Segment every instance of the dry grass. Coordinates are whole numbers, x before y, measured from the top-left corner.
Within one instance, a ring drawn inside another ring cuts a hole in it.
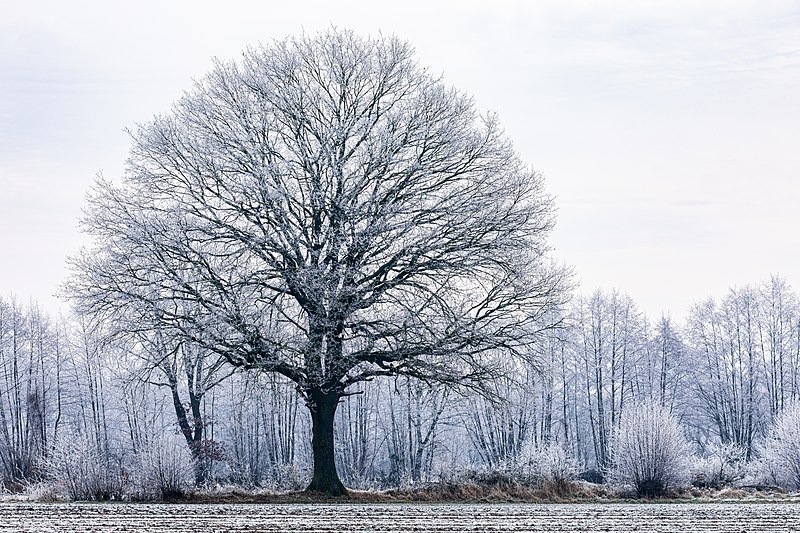
[[[691,488],[671,491],[662,498],[652,499],[636,498],[634,492],[608,486],[578,481],[557,487],[546,483],[540,486],[529,486],[513,482],[500,481],[495,483],[433,483],[422,486],[376,491],[350,490],[347,496],[335,497],[305,491],[281,493],[267,492],[250,492],[242,490],[230,490],[222,492],[200,492],[189,495],[180,501],[186,503],[389,503],[623,503],[627,502],[684,503],[740,502],[745,503],[790,502],[800,502],[800,494],[750,488],[703,489]]]
[[[504,476],[489,476],[478,480],[431,483],[419,486],[378,491],[350,490],[347,496],[335,497],[306,491],[278,492],[263,490],[249,491],[236,486],[220,487],[210,490],[192,492],[170,502],[178,503],[218,504],[321,503],[571,503],[622,503],[626,502],[687,503],[739,502],[744,503],[800,502],[800,493],[787,493],[773,487],[749,487],[716,489],[692,487],[669,491],[663,498],[651,499],[636,498],[634,491],[581,481],[558,484],[546,483],[535,486],[520,483]],[[6,495],[0,499],[6,501],[62,501],[64,497],[42,485],[24,494]]]
[[[421,487],[389,490],[382,493],[395,501],[426,502],[487,502],[491,503],[510,502],[571,502],[587,500],[600,500],[609,498],[609,490],[603,486],[580,483],[569,483],[557,485],[545,482],[542,486],[529,486],[513,482],[485,483],[439,483]]]
[[[250,492],[242,490],[228,490],[221,492],[196,492],[181,500],[182,502],[205,503],[402,503],[429,503],[452,502],[475,503],[539,503],[550,502],[611,501],[615,499],[613,491],[604,486],[581,482],[562,484],[558,486],[548,483],[535,487],[528,486],[514,482],[499,481],[492,483],[433,483],[415,487],[393,489],[382,491],[366,491],[350,490],[347,496],[335,497],[306,491],[281,493],[263,492]]]

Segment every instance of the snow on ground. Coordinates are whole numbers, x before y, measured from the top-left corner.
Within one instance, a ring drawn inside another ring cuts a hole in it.
[[[421,504],[352,505],[246,504],[242,505],[158,504],[71,504],[3,503],[0,507],[0,531],[28,532],[32,533],[78,531],[111,532],[205,532],[285,531],[354,532],[376,531],[393,532],[421,531],[442,532],[501,531],[581,532],[588,531],[629,532],[636,531],[659,532],[689,531],[698,532],[800,532],[800,506],[793,504],[464,504],[435,505]]]

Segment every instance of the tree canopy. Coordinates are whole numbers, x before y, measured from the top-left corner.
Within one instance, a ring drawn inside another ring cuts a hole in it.
[[[218,62],[170,110],[131,131],[133,143],[125,174],[117,182],[98,178],[83,223],[95,244],[72,261],[76,270],[68,289],[83,310],[143,328],[156,326],[221,356],[235,366],[279,373],[295,381],[314,418],[315,489],[336,493],[340,485],[317,481],[317,444],[332,451],[333,442],[319,444],[318,417],[332,417],[337,402],[351,384],[379,376],[403,374],[431,381],[479,387],[501,373],[509,357],[532,354],[543,315],[562,298],[567,272],[548,261],[546,240],[555,220],[552,198],[544,191],[542,176],[521,161],[493,115],[479,115],[471,99],[416,63],[411,45],[393,37],[362,38],[348,31],[333,29],[316,36],[301,36],[246,50],[239,61]]]

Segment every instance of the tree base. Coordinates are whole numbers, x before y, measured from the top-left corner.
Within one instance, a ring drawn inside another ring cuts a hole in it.
[[[305,493],[329,497],[344,497],[349,496],[349,493],[343,484],[338,479],[334,482],[330,483],[320,483],[313,480],[305,490]]]

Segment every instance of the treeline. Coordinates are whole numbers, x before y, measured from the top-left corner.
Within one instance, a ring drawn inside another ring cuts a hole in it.
[[[486,395],[400,377],[363,382],[349,390],[336,414],[336,463],[347,486],[377,489],[456,479],[479,472],[506,472],[511,476],[578,477],[596,481],[623,479],[613,474],[621,463],[621,430],[642,405],[666,414],[679,426],[688,449],[683,481],[698,484],[734,483],[749,475],[749,483],[793,485],[775,457],[776,422],[800,394],[800,297],[784,280],[775,276],[760,284],[733,289],[720,301],[707,300],[693,306],[684,325],[663,317],[652,320],[642,313],[631,298],[617,291],[578,296],[556,317],[547,318],[559,328],[545,330],[526,363],[510,362],[505,377],[492,383],[494,394]],[[53,485],[73,498],[168,497],[194,485],[227,484],[283,490],[303,489],[311,471],[311,420],[291,382],[274,374],[237,370],[198,348],[152,331],[130,336],[108,335],[109,324],[96,324],[88,317],[51,317],[34,304],[4,297],[0,301],[0,474],[7,490],[19,490],[35,484]]]

